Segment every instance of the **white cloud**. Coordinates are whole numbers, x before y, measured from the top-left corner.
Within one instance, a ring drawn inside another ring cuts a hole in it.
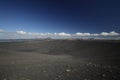
[[[108,36],[110,34],[107,32],[101,32],[101,35],[104,36]]]
[[[114,31],[111,32],[107,33],[109,32],[101,32],[101,34],[99,35],[106,36],[116,36],[120,34]]]
[[[35,33],[28,32],[29,35],[39,36],[37,35],[43,36],[48,35],[52,35],[54,34],[47,32],[49,33],[37,33],[39,32]]]
[[[94,33],[95,34],[91,34],[91,36],[100,36],[100,34]]]
[[[83,33],[77,32],[76,35],[81,36],[83,36]]]
[[[113,35],[118,35],[120,34],[114,31],[113,31],[109,33],[111,34],[109,35],[115,36]]]
[[[26,34],[28,33],[24,31],[16,31],[16,33],[25,35]]]
[[[70,36],[72,35],[64,32],[60,32],[62,33],[54,33],[55,35],[64,36]]]
[[[79,36],[90,36],[92,34],[88,33],[83,33],[77,32],[76,35]]]
[[[28,32],[29,35],[40,35],[40,33],[34,33]]]

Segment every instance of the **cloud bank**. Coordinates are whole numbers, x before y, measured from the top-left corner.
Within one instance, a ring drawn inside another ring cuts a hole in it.
[[[0,29],[0,39],[31,39],[42,38],[46,38],[61,39],[79,39],[77,38],[84,39],[88,39],[92,38],[97,39],[120,39],[120,33],[114,32],[116,31],[106,32],[96,33],[92,33],[84,32],[86,33],[79,32],[72,34],[63,32],[57,33],[52,33],[46,32],[48,33],[43,33],[35,32],[37,33],[23,31],[19,30],[14,32],[9,32],[2,29]]]
[[[79,33],[81,32],[76,33],[76,35],[81,36],[116,36],[120,35],[120,34],[114,31],[110,31],[112,32],[101,32],[100,34],[94,33],[95,34],[87,33]]]

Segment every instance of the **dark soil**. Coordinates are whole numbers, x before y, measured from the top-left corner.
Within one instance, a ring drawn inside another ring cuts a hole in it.
[[[39,40],[33,40],[33,41],[13,42],[1,42],[0,45],[0,80],[120,80],[120,41],[116,41],[90,40]]]

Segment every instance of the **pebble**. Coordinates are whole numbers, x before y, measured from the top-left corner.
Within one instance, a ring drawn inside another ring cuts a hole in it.
[[[44,73],[48,71],[44,70],[43,70]]]
[[[3,80],[7,80],[5,77]]]
[[[88,80],[86,77],[84,80]]]
[[[110,72],[112,72],[111,68],[109,71]]]
[[[56,80],[62,77],[59,75],[57,75],[55,79]]]
[[[107,74],[102,74],[102,77],[105,77],[106,75]]]
[[[66,72],[71,72],[71,69],[66,69]]]
[[[57,75],[57,78],[61,78],[61,76],[59,75]]]
[[[16,62],[12,61],[11,64],[14,65],[15,63]]]

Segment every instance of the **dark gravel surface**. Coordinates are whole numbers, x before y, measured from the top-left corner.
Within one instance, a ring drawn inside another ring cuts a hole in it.
[[[0,43],[0,80],[120,80],[120,41],[90,41],[72,40],[47,40],[43,41],[35,41],[15,42],[10,42]]]

